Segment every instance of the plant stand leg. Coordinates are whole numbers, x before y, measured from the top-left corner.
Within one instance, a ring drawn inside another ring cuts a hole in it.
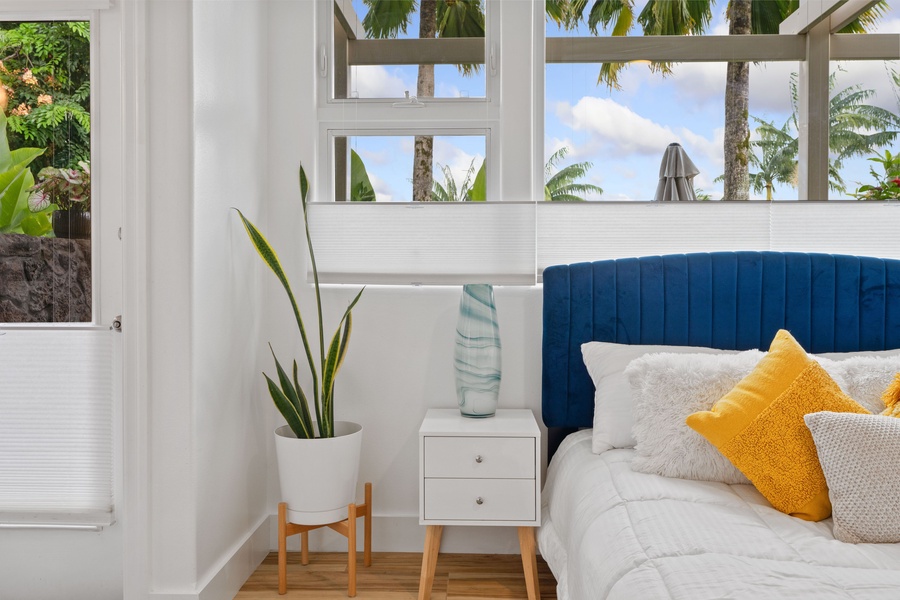
[[[526,588],[529,600],[540,600],[540,592],[535,551],[535,545],[534,528],[529,526],[520,526],[518,530],[521,557],[526,581]]]
[[[364,517],[364,565],[368,567],[371,563],[371,528],[372,506],[372,484],[367,482],[365,486],[365,503],[360,505],[354,504],[348,505],[348,519],[328,524],[312,525],[303,525],[287,522],[287,504],[283,502],[278,504],[279,574],[279,594],[284,595],[287,590],[287,550],[286,537],[297,534],[301,534],[301,565],[309,565],[308,532],[317,529],[327,527],[348,538],[348,597],[356,597],[357,529],[356,521],[360,517]]]
[[[357,508],[355,504],[350,504],[348,508],[348,568],[348,597],[356,597],[356,530]]]
[[[439,525],[429,525],[426,529],[426,534],[419,588],[418,600],[429,600],[431,591],[433,585],[443,526]]]
[[[278,562],[278,593],[282,595],[286,594],[287,589],[286,564],[287,555],[286,544],[286,528],[287,524],[286,515],[287,507],[286,503],[282,502],[278,504],[278,545],[279,549]]]
[[[365,485],[365,500],[364,527],[364,566],[368,567],[371,566],[371,544],[372,522],[372,484],[368,481]]]

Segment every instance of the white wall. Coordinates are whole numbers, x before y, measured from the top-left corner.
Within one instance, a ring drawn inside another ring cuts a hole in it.
[[[232,207],[241,208],[252,220],[265,220],[267,139],[266,132],[267,71],[265,65],[267,3],[250,0],[187,0],[176,2],[154,0],[147,3],[148,189],[147,209],[148,315],[148,497],[145,541],[149,548],[149,564],[132,566],[147,580],[128,595],[185,599],[230,598],[267,553],[268,526],[266,496],[267,436],[271,417],[256,395],[262,347],[260,333],[264,305],[261,266]]]
[[[267,140],[267,70],[266,65],[267,3],[244,0],[194,3],[193,21],[194,183],[193,188],[192,359],[193,439],[195,465],[198,587],[203,587],[240,546],[266,521],[267,457],[270,418],[268,404],[261,401],[258,363],[266,356],[260,331],[264,305],[262,264],[232,207],[240,208],[249,219],[261,225],[265,224]],[[247,577],[267,553],[265,544],[240,559]]]

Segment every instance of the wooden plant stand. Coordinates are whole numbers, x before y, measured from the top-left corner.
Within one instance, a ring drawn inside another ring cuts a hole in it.
[[[278,533],[279,553],[278,564],[279,580],[278,589],[280,596],[287,593],[287,536],[301,534],[301,565],[309,565],[308,532],[323,527],[327,527],[348,538],[348,597],[356,597],[356,519],[364,516],[364,566],[369,567],[371,562],[372,483],[365,483],[365,503],[361,505],[353,504],[348,505],[348,518],[334,523],[317,525],[304,525],[287,522],[287,503],[281,502],[278,506]]]

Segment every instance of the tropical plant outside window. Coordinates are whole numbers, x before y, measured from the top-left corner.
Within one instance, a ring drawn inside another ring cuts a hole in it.
[[[0,23],[0,180],[0,322],[83,322],[92,320],[90,213],[91,188],[90,179],[90,22],[21,21]]]

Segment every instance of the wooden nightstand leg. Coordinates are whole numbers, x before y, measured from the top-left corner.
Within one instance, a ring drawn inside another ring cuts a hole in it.
[[[431,591],[433,585],[443,526],[439,525],[428,525],[426,529],[426,533],[421,574],[419,587],[418,600],[429,600]]]
[[[278,593],[282,595],[286,594],[287,577],[286,576],[286,561],[287,557],[286,540],[287,537],[286,532],[287,523],[286,518],[286,503],[282,502],[278,506],[278,546],[279,550],[278,559]]]
[[[534,527],[518,527],[518,532],[520,547],[520,551],[523,564],[526,583],[526,587],[529,600],[540,600],[540,592],[537,569],[535,545]]]

